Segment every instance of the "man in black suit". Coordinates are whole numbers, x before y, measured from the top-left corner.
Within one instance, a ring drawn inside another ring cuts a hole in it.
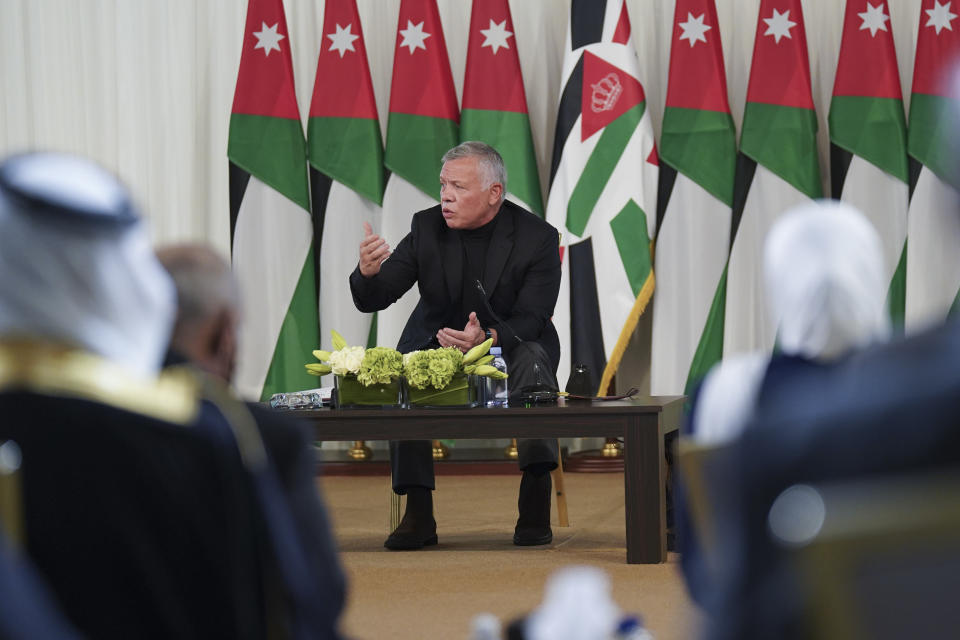
[[[356,308],[367,313],[386,308],[417,283],[421,298],[404,327],[397,349],[403,352],[439,347],[455,347],[464,352],[490,338],[503,349],[513,380],[533,379],[532,371],[540,370],[544,382],[555,388],[560,352],[558,336],[551,320],[560,285],[559,237],[555,228],[533,214],[504,199],[507,173],[498,151],[481,142],[465,142],[445,153],[440,178],[441,204],[414,214],[411,230],[393,250],[365,224],[366,238],[360,243],[360,260],[349,280]],[[400,524],[384,543],[388,549],[418,549],[437,542],[431,492],[435,486],[430,441],[391,442],[391,462],[394,492],[408,495],[406,512]],[[543,545],[553,540],[549,522],[551,485],[549,471],[557,467],[558,447],[556,439],[519,440],[519,466],[523,472],[518,503],[519,515],[513,540],[516,545]]]

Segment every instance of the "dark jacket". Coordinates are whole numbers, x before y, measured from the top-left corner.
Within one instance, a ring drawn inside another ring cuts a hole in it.
[[[490,242],[482,284],[491,307],[504,324],[499,324],[486,308],[475,309],[482,327],[496,329],[501,345],[507,353],[521,341],[535,341],[543,346],[555,367],[559,364],[560,348],[557,333],[551,321],[559,290],[561,277],[558,232],[554,227],[535,215],[504,199]],[[406,324],[397,347],[402,353],[432,346],[437,332],[444,327],[462,329],[468,319],[459,317],[463,274],[463,252],[459,233],[448,228],[442,215],[440,204],[414,214],[410,232],[400,242],[375,276],[366,279],[356,268],[349,278],[355,306],[364,313],[382,310],[400,298],[414,283],[418,284],[420,300]]]

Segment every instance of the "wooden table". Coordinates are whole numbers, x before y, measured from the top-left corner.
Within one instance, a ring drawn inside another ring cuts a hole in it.
[[[664,435],[679,428],[684,400],[684,396],[634,398],[616,401],[577,403],[561,402],[553,406],[507,408],[372,410],[360,409],[298,411],[297,415],[313,424],[317,440],[330,441],[359,440],[540,438],[547,437],[623,437],[624,447],[625,517],[626,519],[627,563],[657,563],[666,561],[666,527]]]

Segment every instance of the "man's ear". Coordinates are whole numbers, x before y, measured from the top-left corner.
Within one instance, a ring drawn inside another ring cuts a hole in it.
[[[494,183],[490,188],[490,193],[489,204],[493,205],[499,202],[503,196],[504,189],[502,183]]]

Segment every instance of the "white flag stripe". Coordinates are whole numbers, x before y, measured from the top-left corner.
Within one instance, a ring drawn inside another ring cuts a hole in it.
[[[960,287],[960,200],[956,191],[923,166],[911,200],[908,215],[908,245],[905,326],[910,333],[943,321]]]
[[[764,242],[768,231],[783,212],[795,205],[810,201],[809,197],[758,163],[747,198],[729,260],[724,340],[724,357],[758,350],[770,352],[775,344],[777,323],[770,315],[762,274]]]
[[[702,335],[727,257],[732,209],[682,173],[678,172],[657,239],[655,257],[656,291],[654,295],[651,365],[651,395],[676,395],[684,392],[691,364]]]
[[[416,187],[396,174],[391,174],[384,193],[381,234],[392,249],[410,232],[413,214],[419,211],[436,205],[438,200],[429,197]],[[389,308],[378,312],[378,325],[377,346],[396,347],[408,319],[420,298],[417,283]],[[439,195],[439,174],[437,180],[437,192]]]
[[[343,184],[333,181],[329,193],[326,208],[321,253],[320,278],[320,306],[321,348],[327,349],[331,347],[330,329],[337,330],[350,345],[366,347],[372,315],[358,311],[353,303],[348,278],[357,265],[359,254],[359,245],[364,236],[362,222],[369,222],[376,233],[381,227],[382,208]]]
[[[311,215],[301,207],[251,175],[238,214],[233,246],[233,270],[244,291],[235,388],[242,397],[259,400],[282,325],[304,266],[313,237]]]
[[[900,259],[907,233],[907,213],[909,190],[906,183],[859,156],[853,155],[845,178],[841,199],[857,208],[872,222],[880,237],[883,245],[884,264],[888,283],[892,279]]]

